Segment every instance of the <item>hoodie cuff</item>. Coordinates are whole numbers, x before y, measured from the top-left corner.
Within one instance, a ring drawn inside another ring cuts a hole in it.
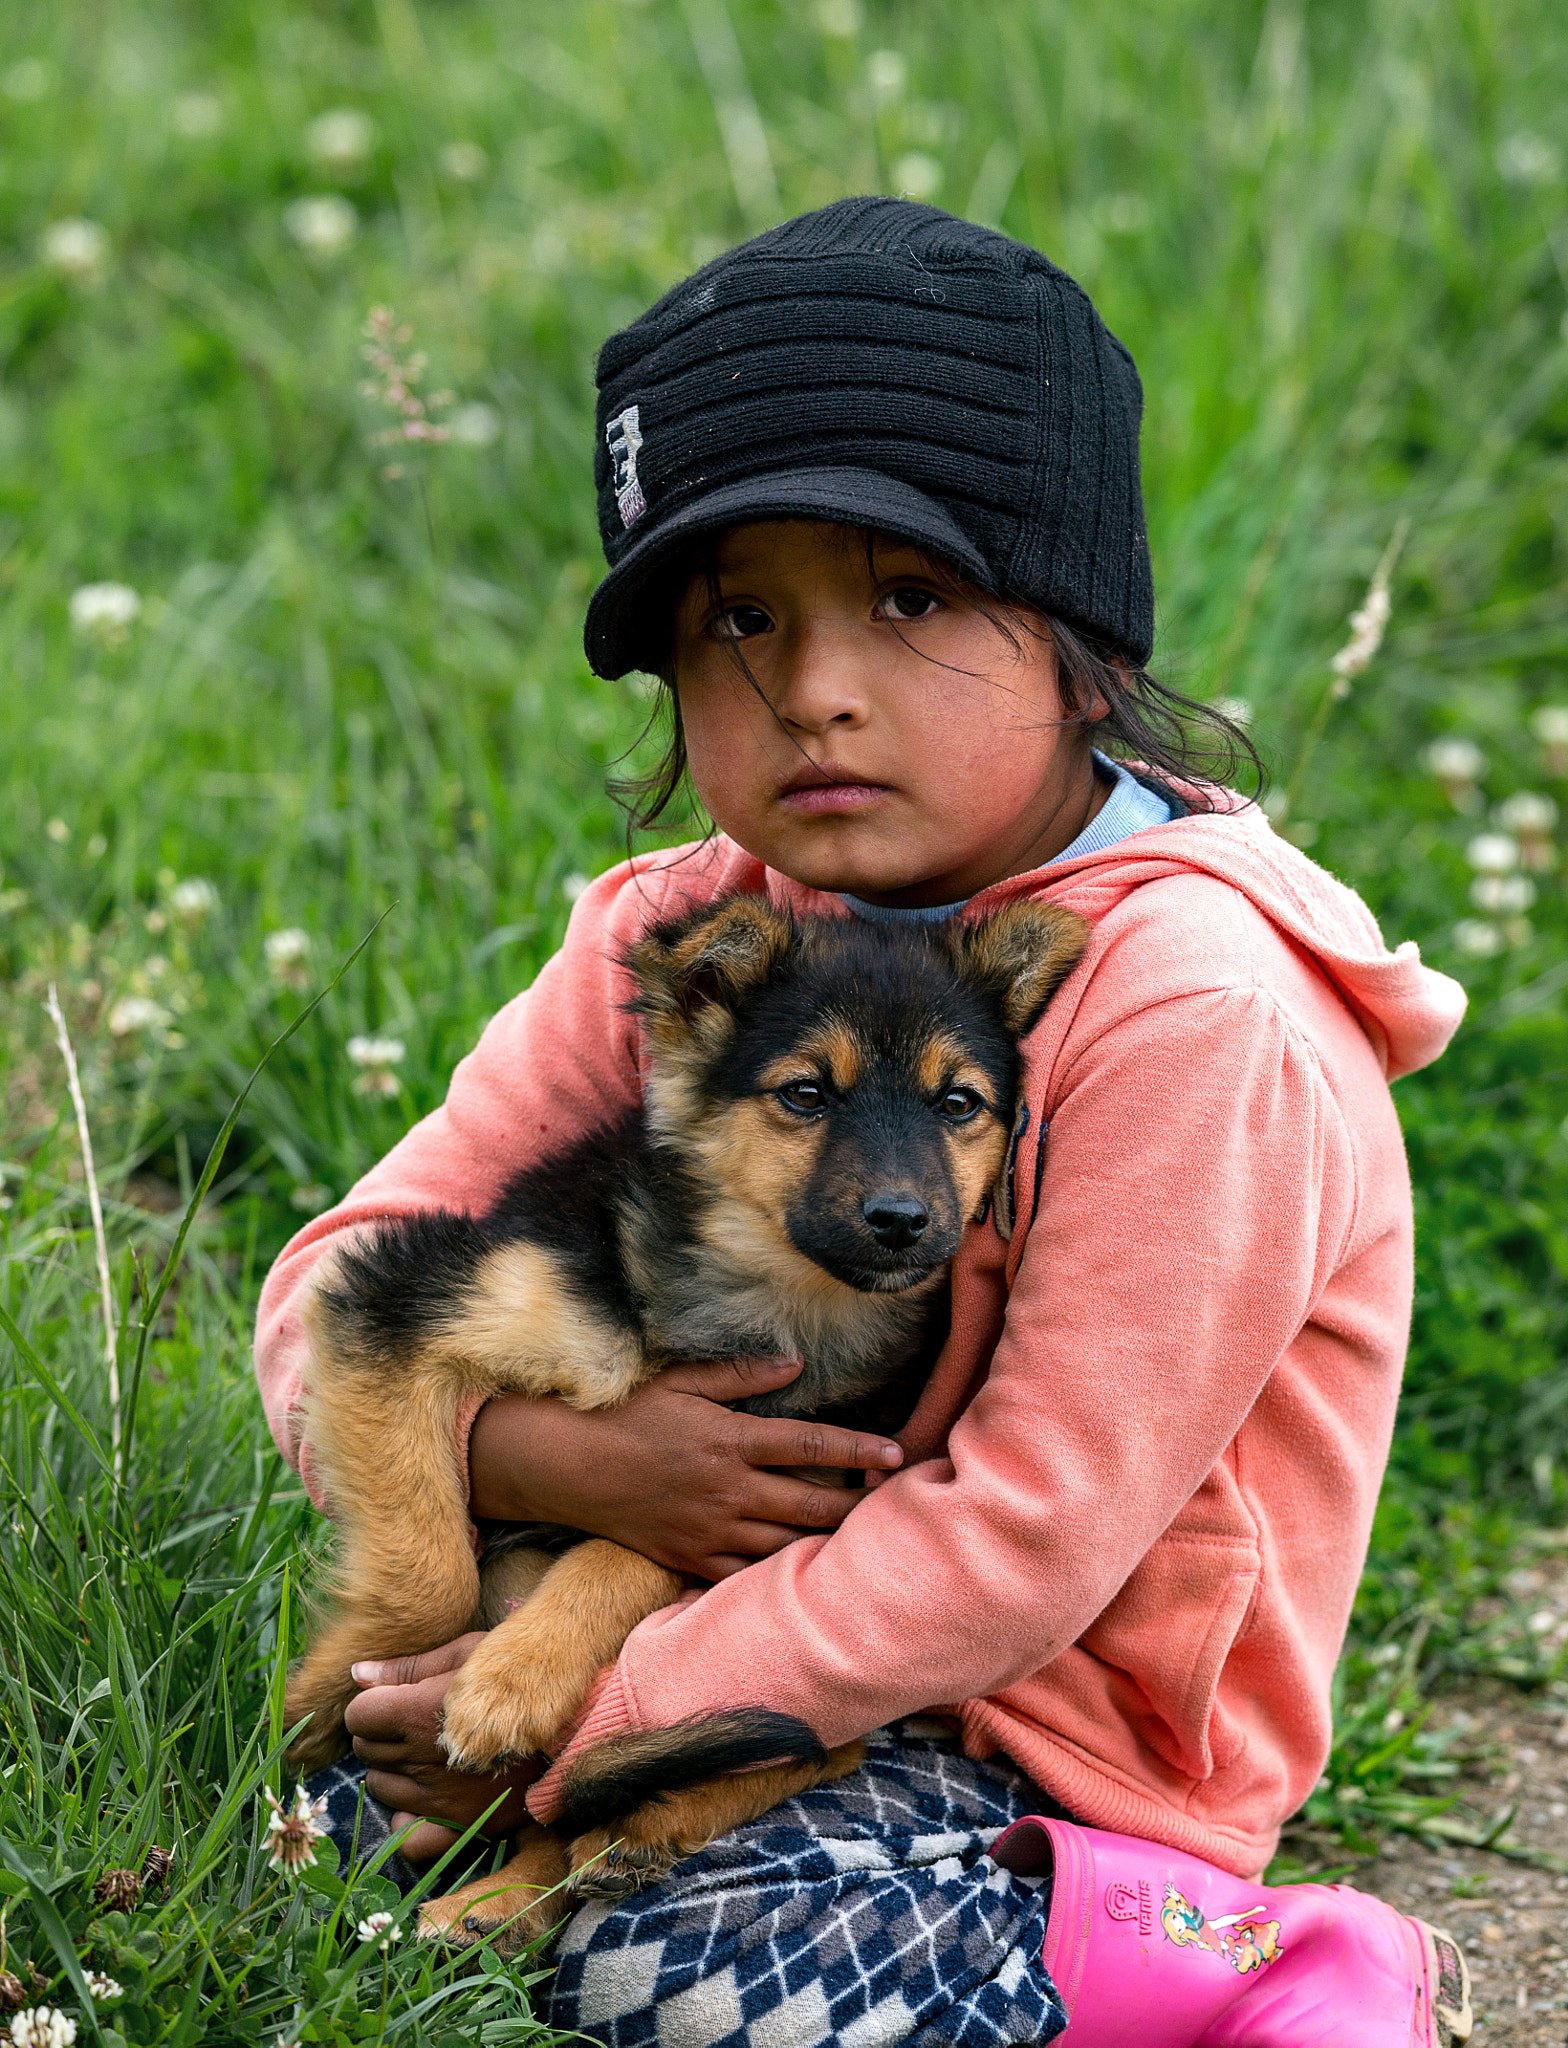
[[[589,1693],[582,1713],[564,1748],[545,1775],[527,1790],[526,1803],[530,1815],[543,1826],[551,1825],[560,1813],[564,1776],[571,1763],[582,1750],[613,1735],[631,1731],[635,1726],[620,1667],[607,1667]]]

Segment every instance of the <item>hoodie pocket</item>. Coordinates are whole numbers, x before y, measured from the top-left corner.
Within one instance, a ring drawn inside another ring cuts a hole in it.
[[[1233,1760],[1244,1740],[1215,1709],[1224,1666],[1246,1623],[1259,1586],[1260,1556],[1256,1535],[1184,1528],[1181,1516],[1145,1556],[1111,1602],[1080,1639],[1080,1647],[1130,1680],[1130,1689],[1115,1688],[1125,1701],[1124,1712],[1141,1739],[1170,1765],[1200,1782]]]

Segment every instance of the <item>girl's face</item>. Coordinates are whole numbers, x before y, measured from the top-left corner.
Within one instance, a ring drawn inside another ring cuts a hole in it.
[[[1021,629],[1016,646],[978,610],[931,577],[917,550],[891,537],[878,537],[872,564],[860,532],[831,524],[779,520],[733,528],[717,545],[717,603],[705,574],[693,578],[679,606],[673,667],[695,788],[718,827],[754,856],[808,886],[902,907],[950,903],[1043,863],[1071,843],[1105,799],[1091,763],[1087,728],[1064,714],[1050,639]],[[734,661],[738,650],[761,688],[761,698]]]

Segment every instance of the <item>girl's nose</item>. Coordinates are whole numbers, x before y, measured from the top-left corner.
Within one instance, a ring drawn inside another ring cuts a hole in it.
[[[870,705],[863,663],[864,655],[851,636],[822,621],[808,621],[777,650],[782,658],[774,669],[770,693],[776,713],[785,723],[804,733],[820,733],[833,726],[854,727],[864,722]]]

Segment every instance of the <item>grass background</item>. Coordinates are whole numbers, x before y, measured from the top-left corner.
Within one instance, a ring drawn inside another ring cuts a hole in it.
[[[1473,992],[1469,1022],[1441,1065],[1399,1085],[1417,1191],[1420,1267],[1409,1393],[1350,1652],[1337,1750],[1308,1814],[1320,1843],[1433,1824],[1448,1762],[1419,1729],[1421,1700],[1466,1671],[1562,1686],[1565,1647],[1509,1588],[1516,1565],[1568,1510],[1568,914],[1552,836],[1524,915],[1473,903],[1469,845],[1516,792],[1568,793],[1549,710],[1568,704],[1567,17],[1545,0],[993,1],[981,15],[937,0],[598,0],[48,5],[14,0],[0,26],[0,1304],[1,1653],[0,1965],[111,2041],[538,2039],[521,1980],[356,1945],[350,1926],[385,1890],[279,1887],[258,1852],[257,1786],[273,1782],[282,1573],[311,1520],[271,1450],[249,1382],[248,1331],[259,1276],[300,1218],[336,1196],[442,1093],[453,1062],[558,941],[573,888],[623,849],[602,781],[648,717],[646,689],[591,678],[577,636],[598,561],[589,483],[593,349],[663,287],[745,232],[850,191],[907,190],[1027,238],[1079,276],[1141,363],[1162,671],[1198,694],[1242,698],[1294,804],[1281,824]],[[114,1482],[91,1232],[62,1063],[40,1004],[54,981],[76,1042],[101,1170],[131,1438],[123,1483]],[[457,432],[443,444],[376,445],[392,416],[363,390],[362,325],[379,302],[409,325]],[[250,1069],[385,911],[373,941],[261,1074],[156,1314],[151,1285],[227,1109]],[[1398,521],[1409,521],[1384,649],[1344,702],[1325,702],[1331,656]],[[155,1841],[180,1848],[174,1879],[129,1918],[94,1906],[89,1880]],[[121,635],[72,629],[72,591],[108,579],[138,592],[141,612]],[[357,1092],[350,1037],[399,1039],[394,1095]],[[1478,773],[1454,801],[1424,751],[1453,737],[1474,743]],[[361,153],[332,158],[312,122],[337,109],[363,116]],[[310,247],[296,202],[336,196],[339,248]],[[308,934],[296,989],[267,964],[267,934]],[[84,1959],[126,1987],[95,2015],[78,1978]]]

